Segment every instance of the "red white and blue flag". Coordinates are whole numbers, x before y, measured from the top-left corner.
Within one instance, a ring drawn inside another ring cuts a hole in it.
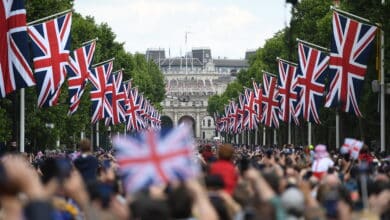
[[[240,133],[242,131],[246,129],[246,127],[244,127],[244,120],[246,116],[245,112],[245,108],[246,100],[244,94],[239,94],[237,108],[236,112],[237,116],[237,119],[235,127],[235,131],[236,133]]]
[[[268,127],[277,128],[279,127],[278,113],[279,115],[279,103],[278,96],[279,94],[277,86],[277,78],[266,73],[263,73],[263,95],[262,99],[263,107],[263,113],[261,123]]]
[[[66,74],[66,66],[69,62],[70,36],[72,13],[68,13],[55,19],[42,23],[34,25],[28,27],[28,33],[32,41],[32,49],[34,57],[33,60],[34,61],[35,77],[37,81],[38,99],[38,107],[47,107],[56,105],[60,94],[60,89],[65,80]]]
[[[67,70],[70,102],[69,115],[74,114],[77,110],[86,85],[87,84],[89,75],[91,75],[91,71],[90,69],[94,55],[96,43],[96,41],[92,41],[92,42],[80,48],[76,49],[73,53],[73,57],[69,57],[69,65],[66,66]]]
[[[26,23],[26,12],[23,0],[0,0],[0,44],[2,48],[0,51],[0,96],[4,97],[8,94],[18,89],[35,85],[35,80],[29,63],[30,55],[29,51],[27,30]]]
[[[367,68],[367,63],[376,33],[377,27],[362,23],[335,12],[333,13],[332,26],[333,32],[331,44],[331,50],[329,64],[329,77],[330,81],[326,100],[325,107],[340,107],[341,111],[353,113],[360,117],[362,116],[358,104],[360,94],[363,87],[363,83]]]
[[[283,60],[279,59],[278,62],[279,71],[278,86],[279,95],[280,101],[280,105],[279,118],[283,121],[287,123],[291,123],[292,119],[296,125],[299,125],[299,121],[297,115],[298,110],[299,112],[298,97],[297,92],[294,90],[297,82],[296,77],[296,71],[297,67],[295,65],[288,63]]]
[[[182,124],[163,137],[156,132],[151,130],[146,131],[140,134],[140,138],[138,139],[131,137],[116,137],[113,141],[113,145],[116,151],[116,158],[124,181],[124,185],[127,192],[132,193],[136,192],[154,185],[160,185],[174,181],[182,181],[187,179],[196,177],[199,172],[199,165],[193,160],[194,154],[194,142],[191,136],[191,127]]]
[[[305,45],[301,43],[298,43],[298,49],[299,65],[297,71],[298,82],[297,85],[297,92],[299,93],[301,110],[298,115],[302,115],[305,121],[312,122],[319,124],[321,123],[318,112],[323,100],[325,85],[324,85],[327,73],[328,73],[328,66],[329,56],[322,52],[318,50]]]
[[[111,75],[113,66],[113,61],[108,62],[91,69],[91,75],[89,75],[89,80],[92,84],[92,88],[90,94],[91,99],[92,103],[92,114],[91,123],[95,123],[100,120],[108,117],[112,119],[112,108],[111,104],[112,96],[112,84],[109,84],[109,80]]]
[[[118,71],[116,74],[112,74],[108,82],[109,85],[111,85],[111,99],[112,113],[112,117],[106,118],[106,125],[114,125],[119,124],[125,122],[126,118],[126,110],[125,103],[126,95],[124,90],[124,86],[122,82],[123,75],[122,71]]]
[[[127,125],[127,130],[129,131],[136,132],[141,130],[142,128],[143,123],[143,119],[139,114],[141,106],[141,98],[138,93],[138,89],[136,88],[128,88],[126,89],[128,92],[128,96],[126,100],[126,105]]]
[[[254,103],[255,107],[257,116],[257,121],[259,122],[262,120],[263,108],[262,100],[263,96],[263,89],[261,84],[257,84],[253,79],[253,85]]]

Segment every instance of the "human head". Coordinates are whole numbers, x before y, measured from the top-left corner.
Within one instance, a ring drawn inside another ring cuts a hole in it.
[[[221,160],[231,160],[233,158],[234,150],[233,146],[230,144],[224,144],[220,146],[219,145],[218,154],[218,158]]]
[[[315,158],[319,159],[322,158],[328,157],[329,155],[327,151],[326,146],[322,144],[320,144],[316,146],[315,149]]]
[[[79,144],[79,148],[82,153],[90,152],[92,151],[91,148],[91,143],[89,139],[84,139],[80,141]]]

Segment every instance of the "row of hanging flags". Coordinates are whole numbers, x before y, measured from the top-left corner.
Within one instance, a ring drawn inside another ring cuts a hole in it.
[[[239,95],[237,104],[233,99],[226,107],[224,114],[214,114],[217,132],[239,133],[245,130],[254,130],[261,124],[267,127],[279,128],[279,120],[284,122],[299,125],[299,119],[303,117],[304,121],[320,124],[319,109],[323,104],[326,108],[335,107],[344,112],[352,113],[359,117],[363,116],[358,105],[359,97],[362,89],[369,56],[378,27],[360,22],[333,10],[331,47],[330,52],[325,48],[298,39],[298,64],[278,58],[277,57],[279,77],[267,72],[263,71],[263,83],[259,84],[253,81],[253,89],[245,88],[244,94]]]
[[[85,43],[73,52],[73,56],[70,56],[70,37],[72,18],[72,13],[70,12],[51,20],[41,23],[28,26],[26,22],[26,13],[23,0],[0,0],[0,43],[1,47],[0,52],[0,96],[4,97],[15,90],[36,85],[38,93],[38,107],[48,107],[57,105],[61,87],[65,80],[68,80],[70,102],[69,115],[74,114],[78,109],[82,95],[88,82],[92,83],[92,89],[90,93],[90,98],[92,102],[92,124],[104,119],[107,126],[126,122],[127,131],[137,131],[148,128],[160,129],[160,114],[142,94],[136,88],[131,86],[131,81],[122,82],[123,70],[113,72],[113,59],[92,66],[93,59],[96,46],[96,39]],[[31,42],[34,72],[30,66],[30,59],[29,38]]]

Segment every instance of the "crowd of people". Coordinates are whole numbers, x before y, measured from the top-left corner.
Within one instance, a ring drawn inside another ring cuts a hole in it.
[[[201,144],[194,152],[194,160],[198,161],[202,169],[199,177],[161,185],[152,186],[131,194],[125,192],[123,185],[123,176],[119,171],[114,151],[93,151],[89,140],[83,140],[79,143],[77,151],[49,151],[32,154],[4,154],[0,162],[0,219],[35,219],[39,220],[56,219],[139,219],[145,220],[184,219],[215,220],[274,219],[280,220],[307,219],[390,219],[390,162],[389,157],[373,155],[365,145],[356,160],[347,152],[329,152],[325,145],[298,147],[292,145],[261,147],[238,146],[227,143],[217,145]]]

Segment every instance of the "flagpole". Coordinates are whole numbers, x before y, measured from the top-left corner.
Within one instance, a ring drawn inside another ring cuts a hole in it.
[[[73,9],[70,9],[63,11],[55,14],[44,17],[28,23],[27,22],[27,26],[29,26],[43,21],[53,18],[60,16],[69,12],[73,11]]]
[[[289,122],[288,125],[288,144],[291,144],[291,122]]]
[[[96,67],[103,64],[110,62],[115,60],[115,56],[114,58],[109,59],[105,61],[99,62],[101,63],[93,64],[92,67]]]
[[[336,110],[336,119],[335,117],[336,123],[336,143],[335,141],[336,145],[336,149],[339,149],[340,145],[340,135],[339,131],[340,133],[339,125],[340,121],[339,121],[340,119],[339,112],[340,111]]]
[[[301,39],[297,38],[296,37],[296,41],[306,45],[308,46],[315,47],[315,48],[323,51],[324,52],[329,53],[330,51],[330,49],[320,46],[316,44],[311,43]]]
[[[386,150],[385,145],[385,96],[386,92],[385,85],[384,62],[384,54],[385,50],[384,41],[384,31],[382,27],[380,30],[380,46],[381,50],[380,55],[381,53],[380,64],[380,88],[381,86],[380,93],[380,103],[381,101],[380,108],[380,138],[381,150],[382,152]],[[382,0],[382,5],[384,5],[384,0]]]
[[[310,125],[312,125],[310,121],[308,123],[308,145],[311,145],[312,143],[312,126]]]
[[[267,145],[266,144],[266,129],[264,125],[263,127],[263,146]]]
[[[278,60],[276,61],[281,61],[287,63],[291,65],[297,66],[299,64],[286,60],[285,60],[279,57],[275,58]]]
[[[274,145],[277,145],[277,132],[275,128],[273,130],[273,141]]]
[[[98,41],[98,37],[95,38],[90,40],[82,43],[81,45],[83,46],[92,42],[97,41]]]
[[[373,22],[368,19],[358,16],[348,12],[344,11],[333,6],[330,6],[330,9],[339,13],[350,17],[367,23],[375,26],[381,26],[377,23]],[[382,0],[382,4],[384,4],[383,1],[385,0]]]
[[[99,121],[97,121],[96,124],[96,149],[99,148]]]
[[[20,140],[19,142],[20,152],[25,152],[25,88],[21,88],[20,91]]]

